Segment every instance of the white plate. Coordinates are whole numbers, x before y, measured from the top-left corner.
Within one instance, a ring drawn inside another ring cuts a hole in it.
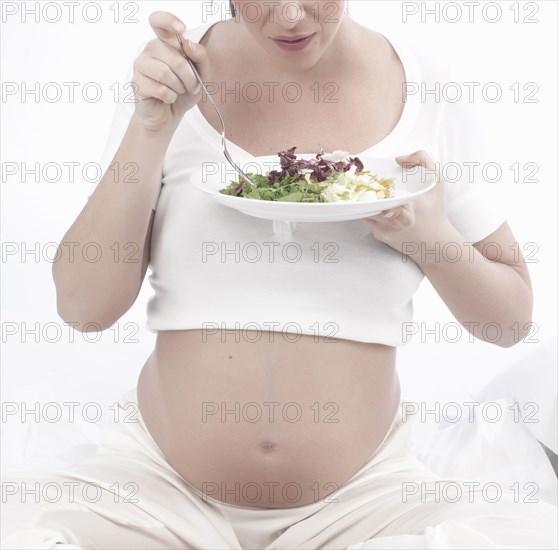
[[[396,178],[393,198],[362,201],[343,201],[331,203],[301,203],[268,201],[242,198],[223,194],[218,191],[229,185],[231,180],[237,180],[238,175],[226,161],[218,163],[207,163],[190,177],[190,183],[207,194],[218,203],[240,211],[248,215],[271,220],[299,222],[318,222],[343,221],[364,218],[407,203],[433,188],[436,183],[436,177],[434,173],[419,167],[405,170],[392,159],[382,159],[363,155],[358,158],[363,162],[365,170],[369,170],[380,178]],[[279,156],[258,156],[244,163],[238,162],[241,169],[245,172],[264,174],[273,169],[280,169]],[[315,158],[315,154],[297,154],[297,158],[309,160]]]

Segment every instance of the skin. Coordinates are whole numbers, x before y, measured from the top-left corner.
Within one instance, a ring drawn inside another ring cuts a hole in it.
[[[143,367],[138,383],[138,405],[150,433],[168,461],[189,484],[212,497],[235,505],[274,508],[300,506],[331,495],[371,458],[389,428],[399,400],[399,384],[395,368],[396,352],[394,347],[344,340],[332,344],[306,335],[293,345],[281,337],[263,338],[257,343],[218,334],[204,339],[200,330],[159,331],[155,349]],[[184,45],[206,81],[299,82],[305,90],[310,83],[341,82],[338,104],[315,103],[311,94],[294,104],[282,101],[247,103],[221,102],[217,93],[214,97],[226,121],[228,138],[253,155],[272,155],[296,142],[299,152],[344,150],[361,151],[380,141],[394,129],[404,108],[400,92],[405,76],[400,62],[386,39],[343,15],[345,3],[337,0],[338,22],[325,23],[326,13],[312,13],[314,2],[298,2],[296,13],[277,11],[252,22],[231,20],[215,25],[198,46]],[[78,331],[93,317],[106,329],[133,304],[145,275],[149,260],[153,214],[151,208],[166,147],[185,112],[197,104],[206,120],[217,130],[219,125],[210,105],[202,101],[191,70],[179,52],[173,25],[185,26],[172,14],[157,11],[149,19],[157,37],[136,60],[134,79],[139,85],[137,109],[114,161],[123,162],[142,158],[140,175],[146,193],[139,194],[105,176],[62,242],[96,240],[109,246],[116,236],[141,241],[142,264],[104,266],[61,260],[53,267],[60,315],[76,322]],[[514,258],[510,245],[516,241],[507,223],[475,246],[472,262],[468,249],[461,262],[432,261],[409,253],[461,324],[497,322],[504,328],[517,321],[522,328],[531,320],[532,290],[524,258]],[[432,190],[413,202],[359,222],[370,227],[371,235],[401,253],[405,243],[427,244],[454,242],[466,244],[445,213],[443,182],[439,182]],[[230,410],[236,403],[297,402],[304,412],[299,422],[287,422],[280,413],[272,422],[268,413],[261,422],[221,421],[219,415],[200,415],[207,403],[225,403]],[[313,46],[302,55],[282,51],[270,41],[269,36],[304,34],[318,32]],[[427,151],[417,151],[396,159],[402,166],[434,166]],[[504,253],[498,262],[488,262],[482,255],[484,242],[497,242]],[[223,492],[237,484],[243,489],[257,483],[263,494],[256,500],[242,492]],[[504,330],[498,346],[514,345],[514,332]],[[281,489],[293,483],[301,490],[295,498],[286,498]],[[314,403],[319,403],[321,421],[315,421]],[[241,15],[247,1],[234,2]],[[315,120],[326,120],[329,126],[319,126]],[[257,116],[258,125],[245,125]]]

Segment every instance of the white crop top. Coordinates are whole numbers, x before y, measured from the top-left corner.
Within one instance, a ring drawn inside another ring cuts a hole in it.
[[[220,137],[197,107],[187,112],[171,141],[164,162],[161,185],[153,227],[149,281],[154,292],[147,305],[147,329],[151,331],[189,329],[234,329],[281,332],[287,341],[296,341],[302,333],[399,347],[410,340],[403,333],[404,323],[412,322],[413,312],[412,298],[424,276],[412,259],[403,263],[401,254],[373,238],[368,226],[360,220],[322,223],[296,223],[290,240],[274,233],[273,221],[252,217],[215,203],[189,183],[189,177],[205,162],[224,162]],[[388,136],[367,151],[377,157],[395,157],[423,149],[444,166],[448,162],[482,162],[488,156],[471,108],[464,100],[453,104],[431,100],[421,101],[421,94],[409,93],[401,120]],[[463,170],[463,178],[446,185],[449,220],[468,242],[477,242],[494,232],[505,220],[499,204],[491,198],[483,181],[469,182]],[[407,83],[432,89],[435,82],[449,82],[447,72],[427,57],[389,38],[404,66]],[[120,144],[136,104],[122,102],[117,106],[106,146],[100,161],[103,171],[108,168]],[[228,141],[230,155],[241,164],[254,158],[247,152]],[[213,23],[208,23],[185,32],[189,39],[198,43]],[[265,333],[245,332],[246,338],[265,337]],[[131,64],[125,82],[132,81]],[[284,149],[297,145],[288,143]]]

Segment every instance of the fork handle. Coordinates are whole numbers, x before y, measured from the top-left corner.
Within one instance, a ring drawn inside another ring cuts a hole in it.
[[[227,160],[238,173],[248,182],[255,187],[254,183],[240,168],[232,159],[227,149],[225,133],[225,126],[224,121],[220,112],[212,97],[208,92],[205,85],[194,64],[185,52],[182,39],[179,34],[175,34],[180,45],[183,55],[189,64],[203,90],[210,101],[219,119],[221,127],[222,145],[224,154]]]

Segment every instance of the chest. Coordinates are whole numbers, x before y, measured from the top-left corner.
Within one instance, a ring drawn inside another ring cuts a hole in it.
[[[325,79],[321,81],[303,83],[291,81],[275,82],[271,80],[245,81],[225,76],[219,80],[222,84],[213,89],[212,97],[221,112],[225,122],[227,139],[254,156],[273,155],[296,145],[298,153],[316,153],[323,149],[328,152],[341,149],[355,155],[368,149],[390,134],[400,119],[405,106],[402,95],[404,72],[395,65],[385,79],[373,82],[339,81]],[[217,116],[209,100],[205,97],[198,105],[200,111],[209,124],[220,134],[221,129]]]

